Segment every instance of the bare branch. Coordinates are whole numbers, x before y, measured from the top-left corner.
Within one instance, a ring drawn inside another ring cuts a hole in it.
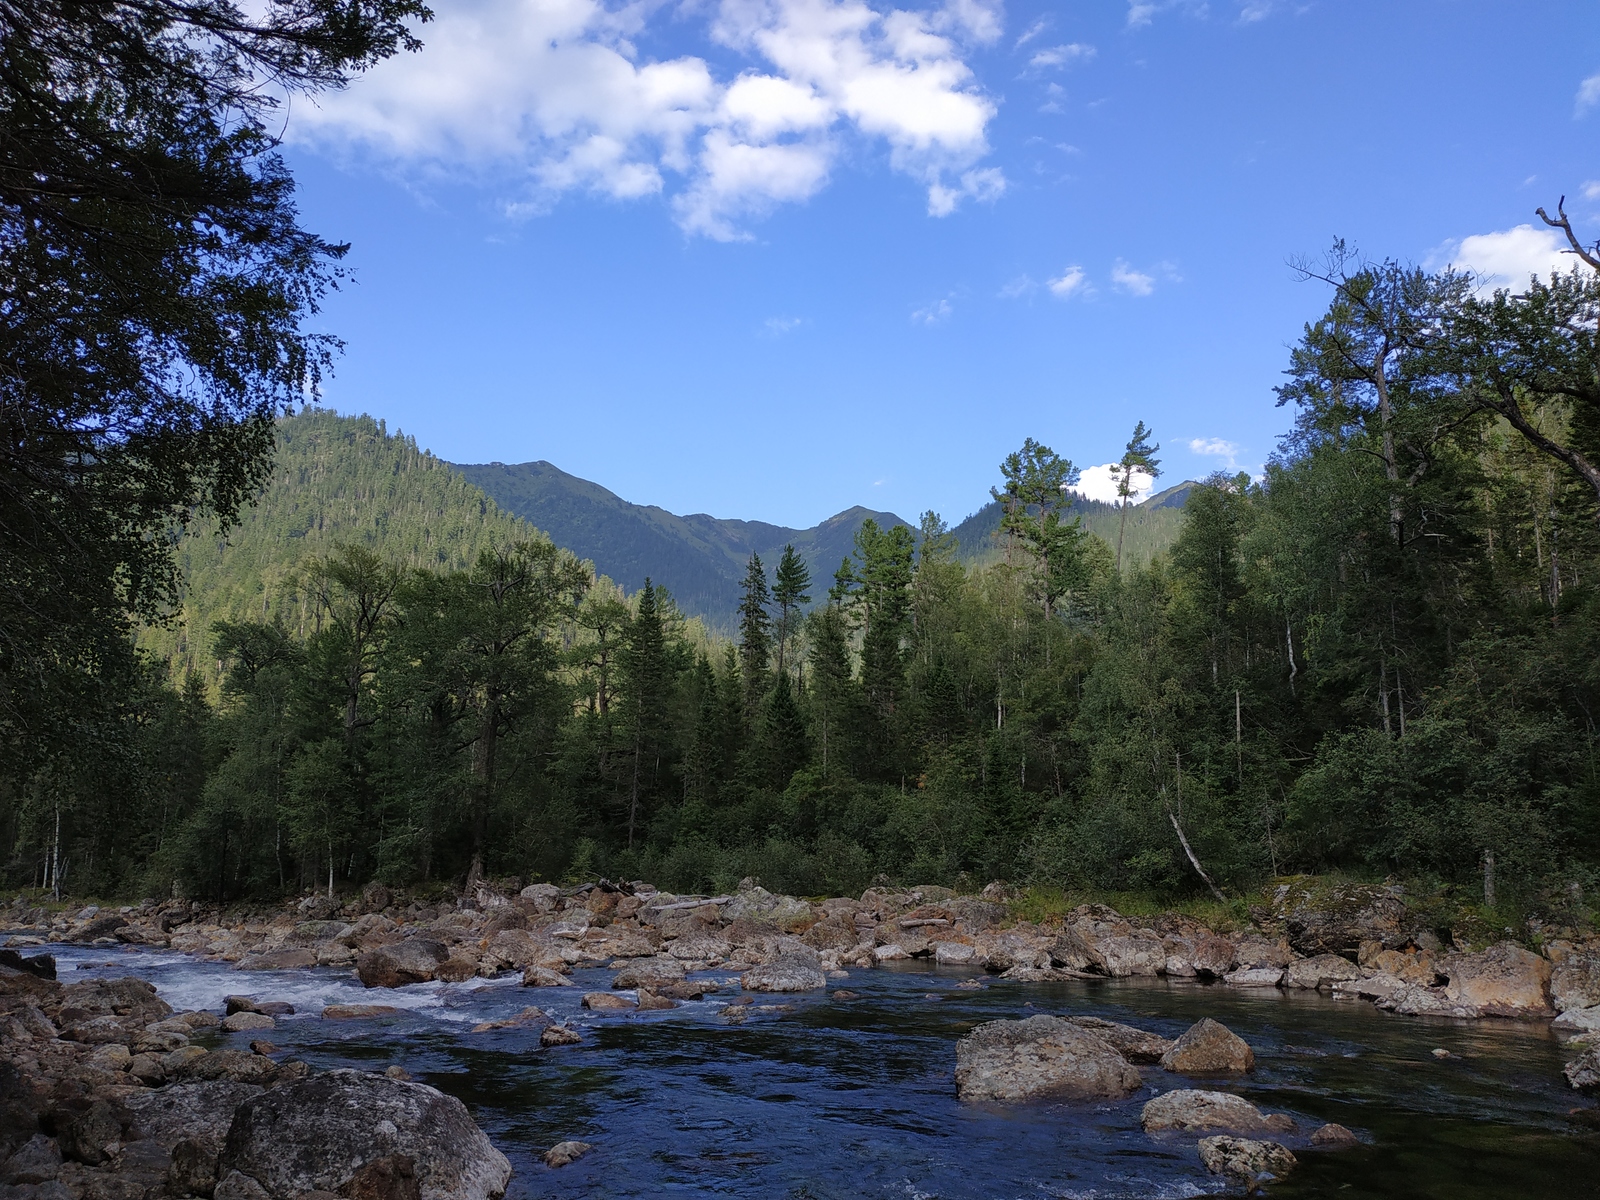
[[[1573,231],[1569,217],[1564,212],[1564,194],[1558,202],[1558,215],[1556,219],[1552,219],[1541,206],[1535,212],[1548,227],[1561,229],[1572,249],[1562,252],[1576,254],[1585,264],[1600,272],[1600,240],[1592,247],[1585,247],[1579,240]]]

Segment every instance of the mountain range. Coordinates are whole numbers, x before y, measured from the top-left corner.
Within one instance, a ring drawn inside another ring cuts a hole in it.
[[[734,631],[740,582],[753,552],[772,570],[785,544],[792,544],[811,567],[814,597],[823,595],[864,520],[913,526],[896,514],[856,506],[806,529],[696,514],[678,516],[658,507],[632,504],[601,486],[544,463],[457,465],[439,459],[371,417],[312,409],[280,421],[275,469],[255,501],[225,534],[206,518],[196,522],[177,548],[186,588],[171,621],[142,629],[139,644],[181,676],[191,670],[214,683],[217,665],[210,646],[215,621],[280,618],[297,628],[307,620],[293,584],[300,562],[344,543],[358,543],[393,561],[423,569],[459,569],[470,564],[482,548],[545,533],[632,593],[649,577],[669,590],[687,616],[698,617],[713,634]],[[1182,484],[1129,509],[1124,562],[1146,562],[1176,538],[1190,484]],[[998,558],[999,506],[990,502],[955,527],[959,556],[975,567]],[[1116,506],[1081,499],[1073,506],[1086,528],[1115,545],[1120,514]]]

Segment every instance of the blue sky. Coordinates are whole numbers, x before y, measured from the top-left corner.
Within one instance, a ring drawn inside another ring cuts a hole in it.
[[[1372,256],[1472,266],[1488,278],[1520,279],[1555,262],[1555,242],[1532,212],[1564,195],[1581,229],[1600,239],[1600,4],[1363,0],[1055,3],[987,0],[710,0],[601,4],[583,0],[439,0],[421,53],[385,64],[340,95],[293,103],[286,128],[307,224],[352,244],[353,281],[325,306],[322,323],[348,341],[326,403],[379,416],[453,462],[547,460],[640,503],[805,526],[858,502],[911,517],[933,507],[953,523],[983,503],[1001,457],[1032,435],[1084,467],[1116,457],[1137,419],[1156,429],[1168,483],[1221,468],[1258,469],[1289,420],[1272,397],[1290,345],[1328,297],[1287,265],[1344,237]]]

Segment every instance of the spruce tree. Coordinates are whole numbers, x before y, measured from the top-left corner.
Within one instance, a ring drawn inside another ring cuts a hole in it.
[[[779,618],[777,632],[777,673],[780,679],[785,678],[785,652],[792,628],[792,621],[797,617],[800,606],[810,603],[809,587],[811,580],[809,568],[806,563],[794,550],[793,545],[785,545],[776,573],[773,600],[779,607]]]
[[[1153,456],[1161,447],[1150,443],[1151,432],[1140,419],[1114,472],[1118,480],[1117,493],[1121,508],[1116,559],[1117,568],[1120,572],[1126,525],[1127,509],[1133,495],[1132,474],[1137,471],[1148,475],[1153,479],[1160,476],[1159,461]]]
[[[740,637],[739,650],[744,683],[745,714],[753,724],[759,717],[760,703],[765,694],[768,682],[768,666],[771,653],[771,619],[768,611],[771,595],[765,571],[758,555],[751,554],[742,588],[742,598],[738,609]]]

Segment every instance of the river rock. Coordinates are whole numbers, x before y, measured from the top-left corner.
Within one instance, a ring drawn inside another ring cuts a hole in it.
[[[611,987],[618,989],[635,989],[641,987],[649,988],[683,981],[687,974],[682,962],[667,954],[633,961],[615,976]]]
[[[1449,979],[1445,991],[1453,1004],[1478,1008],[1485,1015],[1509,1017],[1533,1018],[1551,1015],[1550,991],[1551,966],[1544,958],[1510,942],[1503,942],[1477,954],[1448,956],[1439,966]]]
[[[1330,953],[1353,957],[1365,940],[1397,948],[1410,943],[1406,909],[1400,888],[1354,883],[1335,883],[1315,878],[1300,878],[1277,886],[1272,897],[1272,913],[1282,924],[1292,949],[1306,957]]]
[[[802,924],[809,924],[814,916],[810,904],[793,896],[775,895],[758,886],[754,886],[746,890],[741,890],[723,908],[722,917],[729,922],[744,918],[754,918],[770,922],[780,930],[791,930]]]
[[[1058,1096],[1077,1098],[1122,1097],[1137,1091],[1141,1085],[1140,1075],[1107,1040],[1063,1018],[1042,1015],[1018,1021],[994,1021],[982,1024],[958,1042],[955,1076],[958,1096],[964,1100],[1015,1101]]]
[[[584,994],[580,1002],[582,1007],[595,1011],[633,1011],[637,1006],[635,1000],[609,992],[591,992]]]
[[[1082,931],[1069,925],[1048,948],[1050,963],[1056,967],[1079,972],[1106,973],[1107,964],[1096,943]]]
[[[1264,1175],[1276,1179],[1284,1178],[1297,1164],[1296,1158],[1287,1148],[1276,1142],[1254,1140],[1221,1135],[1200,1139],[1199,1150],[1201,1160],[1208,1170],[1215,1174],[1224,1174],[1249,1182],[1257,1181]]]
[[[1183,1089],[1166,1092],[1146,1103],[1141,1112],[1141,1123],[1146,1132],[1227,1129],[1243,1132],[1293,1130],[1293,1121],[1278,1113],[1269,1117],[1240,1096],[1208,1090]]]
[[[1174,1047],[1174,1041],[1135,1027],[1091,1016],[1073,1016],[1067,1018],[1071,1023],[1096,1035],[1116,1049],[1127,1061],[1137,1064],[1156,1064]]]
[[[1565,953],[1552,970],[1549,987],[1554,1006],[1562,1012],[1600,1006],[1600,955],[1586,948]]]
[[[234,1170],[258,1182],[273,1196],[295,1196],[311,1190],[341,1191],[367,1164],[399,1154],[416,1163],[416,1180],[422,1200],[489,1200],[503,1195],[512,1170],[509,1162],[477,1127],[460,1101],[425,1085],[353,1070],[332,1070],[263,1093],[241,1104],[235,1113],[218,1168],[222,1176]]]
[[[236,969],[243,971],[257,971],[312,968],[318,966],[318,957],[315,951],[305,948],[289,948],[244,956],[236,965]]]
[[[273,1017],[260,1012],[240,1011],[226,1017],[220,1027],[226,1032],[241,1032],[275,1028],[276,1023]]]
[[[542,1157],[544,1162],[552,1168],[564,1167],[581,1158],[593,1150],[592,1144],[574,1140],[568,1140],[557,1144],[546,1151]]]
[[[541,1031],[540,1040],[540,1046],[549,1047],[580,1044],[582,1040],[581,1034],[566,1025],[550,1025]]]
[[[535,912],[544,913],[555,911],[561,900],[561,889],[551,884],[533,884],[522,889],[519,895],[522,900],[529,902]]]
[[[365,987],[393,988],[435,979],[438,965],[450,957],[447,948],[438,942],[421,938],[411,938],[394,944],[382,946],[359,955],[356,966],[356,974]]]
[[[400,1009],[394,1006],[384,1005],[349,1004],[336,1004],[323,1007],[321,1014],[324,1019],[368,1019],[393,1015],[399,1013]]]
[[[1567,1063],[1563,1069],[1563,1073],[1573,1089],[1590,1092],[1600,1088],[1600,1046],[1594,1046],[1587,1049],[1577,1058]]]
[[[1552,1023],[1551,1028],[1557,1032],[1575,1034],[1591,1034],[1600,1033],[1600,1005],[1583,1008],[1570,1009],[1561,1013]]]
[[[804,954],[791,952],[780,955],[772,962],[752,967],[740,977],[741,988],[753,992],[796,992],[823,989],[826,985],[826,979],[816,958]]]
[[[1254,1064],[1253,1050],[1244,1040],[1211,1018],[1204,1018],[1183,1033],[1160,1058],[1160,1064],[1167,1070],[1186,1075],[1242,1074],[1252,1069]]]
[[[1245,968],[1231,972],[1224,976],[1224,983],[1236,987],[1278,987],[1282,982],[1285,975],[1285,968],[1268,966]]]
[[[1342,956],[1334,954],[1323,954],[1309,958],[1297,960],[1288,965],[1282,986],[1292,989],[1317,990],[1327,990],[1336,982],[1360,979],[1361,971],[1358,966]]]
[[[522,986],[529,987],[559,987],[572,986],[572,981],[564,975],[543,966],[531,965],[524,970],[521,982]]]
[[[1314,1146],[1331,1149],[1342,1148],[1358,1144],[1358,1139],[1352,1131],[1342,1125],[1330,1122],[1321,1126],[1312,1133],[1310,1140]]]
[[[511,1029],[536,1027],[541,1029],[551,1024],[552,1020],[544,1011],[536,1007],[527,1007],[511,1017],[480,1023],[472,1027],[471,1032],[475,1034]]]
[[[0,1165],[0,1182],[15,1185],[40,1184],[56,1179],[61,1171],[63,1160],[57,1140],[42,1134],[35,1134]]]

